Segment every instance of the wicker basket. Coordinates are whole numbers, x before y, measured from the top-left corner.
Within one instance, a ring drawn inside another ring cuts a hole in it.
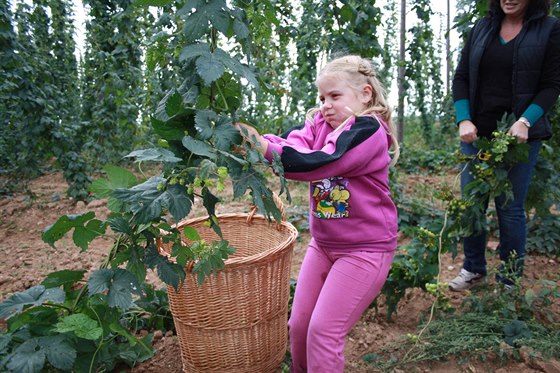
[[[206,279],[202,286],[198,286],[196,276],[189,271],[182,287],[176,291],[172,286],[168,287],[170,306],[179,340],[184,372],[241,372],[260,373],[277,371],[285,356],[287,345],[287,321],[292,253],[297,235],[296,228],[284,220],[278,224],[271,224],[262,216],[253,213],[247,214],[225,214],[218,217],[223,236],[237,250],[225,263],[225,269]],[[177,227],[190,226],[196,229],[202,239],[208,242],[220,239],[213,230],[204,225],[206,218],[197,218],[180,222]],[[170,248],[163,245],[160,250],[169,253]]]

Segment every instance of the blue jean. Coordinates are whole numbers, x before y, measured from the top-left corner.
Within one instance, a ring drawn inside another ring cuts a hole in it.
[[[535,168],[542,143],[541,141],[530,141],[529,146],[529,161],[525,163],[518,163],[507,173],[512,185],[513,199],[506,202],[503,194],[494,199],[498,221],[499,233],[499,249],[500,259],[504,263],[497,276],[498,281],[510,285],[522,275],[524,262],[527,233],[525,203],[530,181]],[[484,230],[464,239],[464,261],[463,268],[470,272],[487,275],[485,255],[487,235]],[[461,150],[464,155],[474,155],[479,151],[474,145],[461,142]],[[461,174],[461,189],[464,190],[465,186],[474,180],[473,176],[467,170]],[[487,209],[488,201],[486,201],[483,212]]]

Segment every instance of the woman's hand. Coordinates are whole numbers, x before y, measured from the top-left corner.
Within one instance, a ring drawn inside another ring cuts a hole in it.
[[[459,123],[459,133],[461,141],[468,144],[472,143],[478,138],[477,135],[477,129],[473,122],[469,120],[464,120]]]
[[[511,127],[508,131],[508,133],[517,138],[518,143],[525,143],[527,142],[529,129],[523,122],[518,120]]]
[[[247,124],[239,122],[237,122],[232,125],[240,132],[240,134],[244,137],[245,141],[249,142],[252,146],[257,148],[263,155],[265,155],[268,147],[268,142],[264,139],[261,136],[255,128]]]

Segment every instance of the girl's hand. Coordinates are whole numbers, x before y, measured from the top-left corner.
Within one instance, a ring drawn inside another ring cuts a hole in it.
[[[525,143],[527,142],[529,129],[522,121],[516,121],[511,127],[508,131],[508,133],[517,138],[518,143]]]
[[[257,130],[253,127],[247,124],[241,122],[237,122],[233,124],[234,128],[236,128],[245,139],[251,142],[252,138],[254,137],[258,139],[260,136]]]
[[[464,120],[459,123],[459,133],[461,141],[468,144],[472,143],[478,138],[477,135],[477,129],[475,125],[469,120]]]
[[[244,137],[245,141],[249,142],[252,146],[257,148],[263,155],[265,155],[268,147],[268,141],[264,140],[255,128],[247,124],[239,122],[237,122],[232,125],[240,132],[240,134]]]

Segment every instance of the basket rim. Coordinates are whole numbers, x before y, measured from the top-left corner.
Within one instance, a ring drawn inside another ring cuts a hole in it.
[[[263,214],[255,214],[251,217],[252,221],[255,219],[267,222],[269,227],[280,231],[284,229],[288,233],[287,237],[282,243],[258,253],[252,255],[240,257],[229,258],[224,261],[225,266],[224,270],[242,265],[256,262],[263,258],[275,257],[275,255],[284,251],[293,245],[298,236],[298,232],[294,225],[284,219],[280,222],[269,221]],[[222,214],[217,214],[216,216],[218,220],[229,219],[236,219],[243,220],[242,224],[252,225],[247,220],[250,214],[248,213],[226,213]],[[208,216],[197,217],[184,219],[173,225],[173,227],[179,229],[185,226],[200,223],[208,220]],[[165,255],[170,256],[169,253],[163,250],[160,246],[159,251]]]

